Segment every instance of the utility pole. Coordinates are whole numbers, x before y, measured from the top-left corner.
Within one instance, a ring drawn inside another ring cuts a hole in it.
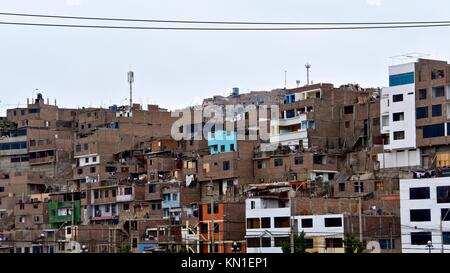
[[[443,218],[441,218],[440,223],[441,242],[441,253],[444,253],[444,244],[443,227],[443,220],[446,220],[448,213],[449,215],[450,209],[447,209],[447,211]]]
[[[290,235],[290,245],[291,253],[295,253],[295,248],[294,231],[294,227],[293,206],[293,196],[295,193],[291,189],[289,193],[290,212],[290,228],[291,226]]]
[[[305,66],[305,67],[307,70],[307,85],[311,84],[310,83],[310,72],[311,64],[307,63]]]
[[[214,228],[215,225],[214,220],[214,201],[213,186],[212,177],[210,177],[210,190],[211,202],[210,206],[211,206],[210,210],[211,218],[211,253],[213,253],[215,252],[214,247],[214,235],[215,237]]]
[[[361,189],[360,173],[359,175],[358,173],[358,207],[359,225],[359,237],[361,244],[363,240],[362,225],[362,211],[361,213],[362,207]]]
[[[130,86],[130,100],[129,98],[130,104],[130,111],[132,111],[133,104],[132,103],[132,85],[134,81],[134,73],[133,71],[129,71],[128,74],[128,82]]]
[[[288,88],[287,87],[287,70],[284,71],[285,76],[284,85],[284,89]]]

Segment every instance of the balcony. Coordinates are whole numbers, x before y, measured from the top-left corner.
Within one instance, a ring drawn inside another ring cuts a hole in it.
[[[288,126],[297,124],[301,124],[302,121],[306,121],[306,113],[290,118],[280,119],[279,122],[279,126]]]
[[[39,158],[29,159],[29,163],[30,165],[34,165],[50,163],[55,162],[55,156],[46,156],[48,157]]]
[[[128,202],[133,200],[133,196],[131,195],[117,195],[116,197],[116,201],[119,202]]]
[[[300,129],[302,130],[281,134],[273,135],[270,137],[270,141],[271,143],[276,142],[299,141],[297,140],[303,139],[307,139],[307,129]]]

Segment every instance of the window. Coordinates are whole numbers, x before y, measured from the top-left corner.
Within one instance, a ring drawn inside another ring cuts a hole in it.
[[[247,247],[252,248],[258,248],[262,245],[260,245],[261,241],[260,243],[260,238],[247,238]]]
[[[444,123],[440,124],[429,125],[423,126],[423,138],[430,138],[444,136],[445,134],[445,130]]]
[[[432,239],[431,232],[411,232],[411,244],[414,245],[427,245],[428,241],[432,241]]]
[[[76,146],[76,152],[81,152],[81,146],[82,145],[78,144]]]
[[[93,156],[95,157],[92,157],[92,162],[97,162],[97,157]]]
[[[201,233],[208,233],[209,231],[209,227],[207,223],[202,223],[201,226]]]
[[[385,250],[388,249],[395,249],[395,240],[385,239],[381,239],[379,240],[380,248]]]
[[[325,240],[326,244],[326,248],[342,248],[343,246],[343,239],[341,238],[326,238]]]
[[[384,181],[375,181],[375,191],[384,191]]]
[[[294,161],[295,165],[300,165],[304,163],[304,161],[303,156],[299,157],[295,157]]]
[[[392,101],[395,102],[399,102],[403,101],[403,94],[396,94],[398,95],[393,95],[393,97]]]
[[[427,89],[419,89],[419,100],[425,100],[427,97]]]
[[[344,114],[352,114],[353,112],[353,107],[354,109],[353,105],[349,105],[351,106],[344,106]]]
[[[217,203],[216,205],[215,203],[213,210],[213,214],[217,214],[219,210],[218,207]],[[208,204],[207,209],[208,214],[211,214],[211,206],[212,205]]]
[[[409,72],[405,73],[399,74],[389,76],[389,86],[396,86],[400,85],[411,84],[415,82],[415,76],[414,72]]]
[[[410,210],[410,221],[413,222],[426,222],[431,220],[431,210],[429,209],[419,209],[415,210]]]
[[[274,221],[275,228],[283,228],[290,227],[290,217],[276,217],[275,216]]]
[[[150,193],[154,193],[156,190],[156,184],[149,184],[149,188],[148,192]]]
[[[91,173],[95,173],[96,171],[96,167],[91,167],[90,170]]]
[[[364,186],[363,182],[359,181],[361,182],[354,182],[354,192],[364,192]]]
[[[219,223],[215,223],[214,226],[214,233],[220,233],[220,224]]]
[[[100,198],[99,197],[99,191],[98,190],[94,190],[94,199]]]
[[[441,220],[444,221],[450,221],[450,209],[448,208],[442,208],[441,211]]]
[[[262,217],[261,220],[261,228],[271,228],[270,217]]]
[[[313,164],[324,164],[324,162],[325,156],[321,155],[313,155]]]
[[[393,113],[393,119],[394,123],[396,121],[403,121],[404,119],[404,112],[400,112],[396,113]]]
[[[178,193],[173,193],[172,195],[172,199],[173,201],[177,201],[178,199]]]
[[[438,86],[440,87],[436,87],[432,88],[432,97],[434,98],[439,97],[443,97],[445,94],[445,87],[443,86]]]
[[[87,144],[86,142],[84,145],[84,150],[88,150],[89,146],[88,142]]]
[[[351,122],[347,121],[345,123],[345,128],[350,128],[350,123]]]
[[[436,105],[432,105],[432,117],[441,116],[442,116],[442,105],[440,104]]]
[[[284,244],[282,243],[289,243],[290,241],[290,237],[275,237],[274,239],[274,243],[275,247],[280,247]]]
[[[5,191],[5,187],[1,186],[3,187],[0,187],[0,192],[4,192]]]
[[[132,187],[128,187],[124,189],[124,195],[131,195],[132,193]]]
[[[257,162],[257,168],[259,169],[266,168],[266,163],[264,161],[260,160],[258,161]]]
[[[332,217],[334,218],[327,218],[323,219],[325,220],[325,227],[341,227],[342,225],[342,218],[336,217]]]
[[[112,191],[112,197],[116,197],[116,191],[114,188]]]
[[[109,190],[105,190],[104,193],[104,197],[107,198],[109,197]]]
[[[271,238],[269,237],[264,237],[262,238],[261,239],[262,243],[261,247],[271,247]]]
[[[424,106],[426,107],[420,107],[416,108],[416,119],[428,118],[428,107]]]
[[[444,70],[440,69],[433,69],[431,72],[431,78],[432,80],[444,78],[445,76]]]
[[[129,210],[129,204],[125,203],[124,205],[123,203],[123,210],[125,210],[125,211]]]
[[[228,161],[223,161],[223,170],[225,171],[230,169],[230,162]]]
[[[437,194],[437,203],[450,203],[450,186],[438,186],[437,188],[436,186]]]
[[[225,145],[221,145],[221,152],[225,152]]]
[[[305,244],[307,249],[309,249],[314,248],[314,240],[312,239],[305,238]]]
[[[85,163],[89,163],[89,158],[85,158]]]
[[[311,218],[307,218],[305,219],[301,219],[302,228],[312,228],[313,226],[313,219]]]
[[[345,183],[339,183],[339,190],[340,192],[344,192],[346,187],[345,188]]]
[[[38,223],[40,220],[40,216],[34,216],[33,218],[34,222]]]
[[[281,158],[278,158],[274,159],[274,165],[275,167],[279,167],[283,166],[283,159]]]
[[[405,132],[403,131],[397,131],[395,132],[394,133],[394,140],[401,140],[405,139]]]
[[[251,201],[250,205],[251,203],[251,209],[255,209],[255,201]]]
[[[235,151],[235,145],[234,144],[230,144],[230,151]]]
[[[425,199],[429,199],[430,197],[430,188],[428,187],[419,187],[417,188],[410,188],[409,193],[410,191],[410,199],[412,200]]]
[[[449,245],[450,243],[450,232],[444,232],[442,233],[443,243],[445,245]]]

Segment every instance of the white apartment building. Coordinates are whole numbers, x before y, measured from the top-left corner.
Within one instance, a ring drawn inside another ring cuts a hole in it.
[[[402,253],[440,253],[442,252],[450,253],[450,177],[412,179],[400,180],[400,197]],[[428,242],[431,242],[432,248],[428,247]]]
[[[343,214],[323,215],[304,215],[291,217],[291,210],[289,203],[278,198],[265,198],[254,197],[246,199],[246,225],[247,253],[282,253],[281,247],[283,242],[290,242],[291,226],[291,222],[295,233],[299,234],[304,230],[308,252],[333,253],[344,253],[344,247],[343,243],[344,237],[344,225]]]
[[[385,152],[378,155],[378,160],[381,168],[389,168],[415,166],[420,166],[420,150],[416,146],[416,110],[415,89],[416,91],[415,80],[416,74],[415,67],[415,63],[408,63],[406,64],[395,65],[389,67],[389,87],[383,88],[380,100],[381,130],[381,134],[389,134],[389,142],[384,145]]]

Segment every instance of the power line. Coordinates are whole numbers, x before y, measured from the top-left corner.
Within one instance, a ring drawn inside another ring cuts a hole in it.
[[[238,21],[213,21],[191,20],[183,20],[149,19],[120,18],[98,17],[74,16],[57,15],[39,14],[14,13],[0,12],[0,15],[9,16],[30,17],[47,18],[64,19],[87,20],[112,21],[133,22],[163,23],[197,24],[215,24],[238,25],[402,25],[425,24],[450,24],[450,21],[446,20],[442,21],[391,21],[369,22],[272,22]]]
[[[450,23],[444,24],[433,24],[399,25],[377,26],[368,26],[346,27],[298,27],[286,28],[282,27],[276,28],[229,28],[207,27],[153,27],[137,26],[91,25],[67,24],[39,23],[15,22],[10,22],[0,21],[0,25],[34,26],[43,27],[54,27],[77,28],[85,28],[108,29],[118,29],[141,30],[164,30],[197,31],[313,31],[336,30],[359,30],[382,29],[394,29],[417,28],[449,27]]]

